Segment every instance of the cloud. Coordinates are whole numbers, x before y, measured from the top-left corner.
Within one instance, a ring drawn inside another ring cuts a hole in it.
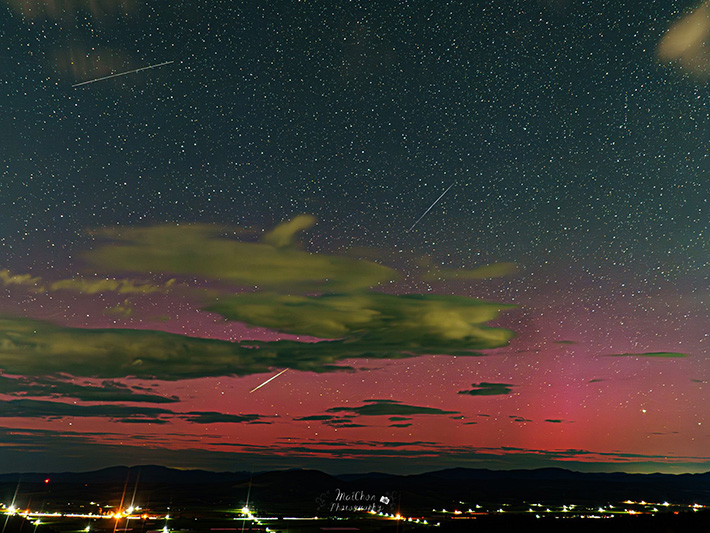
[[[316,221],[315,217],[308,215],[300,215],[288,221],[278,225],[264,236],[263,242],[278,248],[289,246],[293,244],[295,235],[299,232],[307,229],[314,225]]]
[[[206,310],[218,313],[228,319],[269,328],[288,333],[345,340],[338,349],[350,352],[352,356],[383,357],[399,354],[431,354],[472,355],[470,351],[504,346],[514,336],[510,330],[488,327],[486,323],[497,318],[502,310],[513,306],[487,302],[467,297],[440,295],[396,295],[377,293],[330,294],[318,296],[300,296],[269,293],[231,295],[207,306]]]
[[[240,414],[238,415],[215,412],[211,412],[191,411],[180,415],[180,418],[192,423],[202,424],[225,423],[247,423],[251,424],[256,423],[271,423],[264,420],[261,415],[253,414]]]
[[[157,418],[113,418],[112,422],[124,424],[154,424],[163,425],[168,424],[171,422],[168,420]]]
[[[508,395],[512,393],[512,388],[516,385],[501,383],[493,383],[481,382],[480,384],[472,383],[472,389],[468,390],[459,391],[458,394],[464,394],[474,396]],[[488,415],[478,415],[481,416],[490,416]]]
[[[192,337],[152,330],[116,329],[86,329],[57,326],[47,322],[25,318],[0,317],[0,370],[12,375],[45,376],[67,373],[74,376],[108,379],[126,377],[149,379],[174,380],[214,376],[240,376],[267,372],[274,368],[289,368],[302,371],[325,372],[353,370],[338,364],[345,358],[404,358],[425,354],[478,355],[470,349],[497,345],[498,340],[508,338],[507,330],[482,329],[464,324],[460,327],[446,323],[446,314],[442,317],[413,317],[409,324],[401,317],[400,337],[390,331],[378,330],[338,341],[304,342],[287,340],[271,342],[253,341],[233,342]],[[467,333],[479,330],[483,334],[478,338]],[[418,322],[422,324],[419,332],[412,326]],[[456,339],[457,332],[463,332],[463,337]]]
[[[508,276],[514,274],[518,271],[517,264],[510,262],[502,262],[489,265],[485,265],[470,269],[449,269],[433,268],[422,278],[426,281],[444,281],[457,279],[464,280],[476,280],[489,279]]]
[[[352,420],[356,417],[352,415],[339,416],[331,415],[313,415],[309,416],[292,419],[296,421],[321,422],[325,425],[336,428],[345,428],[368,427],[367,425],[356,423]]]
[[[117,304],[117,305],[106,308],[105,313],[109,315],[113,315],[126,318],[131,316],[133,314],[134,308],[129,299],[127,299],[121,304]]]
[[[99,270],[153,273],[157,272],[200,277],[246,286],[255,286],[271,288],[287,287],[291,290],[346,291],[375,286],[398,278],[397,271],[372,262],[325,254],[312,254],[289,245],[294,234],[312,223],[312,217],[302,216],[283,223],[265,235],[264,242],[243,242],[221,236],[228,231],[223,227],[207,224],[168,225],[126,228],[109,228],[96,231],[96,235],[113,239],[113,243],[102,245],[85,254],[85,259]]]
[[[234,470],[235,461],[250,465],[256,470],[287,469],[295,466],[338,472],[351,472],[354,458],[363,470],[410,474],[460,466],[465,463],[472,468],[537,468],[555,466],[582,471],[617,471],[632,460],[635,471],[653,472],[675,470],[705,472],[708,456],[681,456],[629,454],[578,449],[547,450],[530,448],[499,447],[449,446],[434,442],[409,441],[405,442],[371,441],[344,439],[335,440],[283,439],[267,447],[230,440],[212,440],[191,436],[167,434],[145,436],[137,435],[134,442],[125,442],[125,431],[107,432],[83,432],[40,430],[0,427],[0,465],[10,465],[13,471],[93,470],[116,464],[159,464],[180,468],[200,468],[218,471]]]
[[[688,13],[670,27],[659,43],[656,51],[659,62],[675,62],[684,71],[692,75],[705,79],[710,78],[710,2],[706,1],[693,11]]]
[[[596,378],[588,381],[588,383],[596,383],[605,381],[605,380],[600,378]]]
[[[571,421],[560,419],[545,419],[544,422],[551,423],[559,424],[564,423],[573,423],[573,421]]]
[[[111,404],[81,404],[29,399],[3,401],[3,407],[0,411],[0,418],[23,418],[58,419],[71,417],[90,418],[107,418],[114,422],[125,423],[151,423],[164,424],[176,419],[181,419],[191,423],[200,424],[227,423],[269,423],[272,417],[255,414],[232,414],[208,411],[175,412],[167,409],[155,407],[141,407]]]
[[[513,415],[509,415],[509,418],[513,420],[514,422],[518,422],[522,423],[531,422],[532,420],[524,418],[524,417]]]
[[[684,358],[689,356],[688,354],[675,352],[646,352],[644,353],[629,353],[607,354],[607,356],[612,357],[641,357],[664,358]]]
[[[325,421],[332,420],[334,417],[330,415],[312,415],[310,416],[302,417],[298,418],[294,418],[294,421]]]
[[[140,294],[163,293],[167,292],[174,287],[176,280],[172,278],[160,286],[147,282],[128,279],[92,278],[70,278],[53,281],[46,281],[41,277],[28,274],[14,274],[9,269],[0,270],[0,283],[6,286],[21,286],[30,287],[33,292],[56,291],[68,290],[90,295],[109,292],[114,292],[120,294]]]
[[[131,376],[141,378],[172,380],[210,376],[239,375],[267,372],[272,365],[284,362],[274,355],[262,354],[258,358],[255,351],[227,341],[204,339],[148,330],[112,329],[85,329],[56,326],[46,322],[23,318],[0,317],[0,368],[7,374],[31,376],[44,376],[66,373],[81,377],[114,378]],[[307,367],[305,363],[296,367]]]
[[[115,419],[134,419],[138,418],[149,421],[154,421],[163,415],[174,415],[175,413],[166,409],[154,407],[140,407],[108,404],[96,405],[80,405],[73,403],[69,403],[28,399],[3,401],[3,407],[0,411],[0,417],[5,418],[12,417],[49,419],[71,417],[101,417]]]
[[[451,295],[397,295],[366,291],[366,287],[397,278],[397,272],[375,263],[324,254],[312,254],[298,249],[292,242],[298,232],[314,224],[314,217],[302,215],[267,232],[262,242],[242,242],[221,236],[219,227],[207,224],[154,226],[104,230],[97,232],[116,241],[96,247],[85,258],[96,267],[163,274],[198,275],[204,278],[271,288],[288,287],[291,293],[259,292],[216,297],[204,308],[234,321],[296,335],[306,335],[324,340],[315,343],[296,340],[232,342],[191,337],[150,330],[69,328],[31,319],[0,317],[0,370],[13,375],[45,376],[66,373],[81,377],[111,378],[128,377],[174,380],[203,377],[263,373],[275,367],[317,372],[356,371],[340,363],[347,359],[396,359],[427,355],[480,356],[479,350],[504,347],[514,335],[511,330],[487,326],[505,310],[514,306]],[[108,290],[123,294],[163,292],[174,285],[174,279],[161,286],[124,279],[71,279],[45,283],[52,290],[72,290],[94,294]],[[42,280],[5,272],[4,283],[35,284]],[[131,314],[130,301],[107,310],[125,317]],[[324,289],[346,291],[323,293]]]
[[[139,282],[127,279],[99,279],[77,278],[71,278],[69,279],[64,279],[49,283],[48,290],[52,291],[67,290],[75,291],[85,294],[95,294],[109,292],[115,292],[119,294],[139,294],[162,293],[167,292],[175,283],[176,279],[171,279],[162,285],[156,285],[145,282]]]
[[[442,415],[461,414],[457,411],[447,411],[436,408],[404,404],[399,401],[386,399],[370,399],[362,401],[364,405],[356,406],[341,406],[329,408],[325,412],[334,414],[312,415],[293,419],[296,421],[321,422],[325,425],[336,428],[372,427],[355,420],[363,417],[376,416],[387,416],[389,422],[395,422],[386,427],[403,428],[413,425],[405,422],[412,420],[412,415]]]
[[[175,396],[165,396],[136,392],[126,385],[113,381],[103,381],[100,387],[86,384],[81,385],[56,378],[32,379],[23,377],[11,378],[0,375],[0,393],[12,396],[34,396],[69,397],[84,401],[157,403],[175,403],[181,401]]]
[[[365,405],[357,407],[343,406],[330,408],[326,411],[330,413],[347,412],[359,416],[380,416],[403,415],[437,415],[460,414],[458,411],[447,411],[436,408],[403,404],[401,402],[393,400],[364,400]]]
[[[33,287],[39,290],[43,290],[41,277],[32,276],[29,274],[13,274],[9,269],[0,270],[0,283],[6,286],[13,286],[11,285]]]

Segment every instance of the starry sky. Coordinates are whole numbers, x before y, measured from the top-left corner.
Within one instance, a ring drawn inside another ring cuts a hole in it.
[[[710,4],[684,1],[288,1],[3,0],[0,4],[2,30],[0,120],[0,471],[86,470],[125,463],[235,471],[314,467],[329,472],[416,472],[453,467],[506,469],[556,466],[585,471],[698,472],[710,470],[709,346]]]

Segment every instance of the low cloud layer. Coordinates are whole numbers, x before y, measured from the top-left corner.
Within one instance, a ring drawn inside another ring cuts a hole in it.
[[[369,400],[364,400],[364,405],[358,407],[344,406],[327,409],[327,413],[349,413],[358,416],[390,416],[397,415],[401,416],[412,415],[440,415],[459,414],[459,411],[448,411],[436,408],[404,404],[398,401],[392,400],[384,400],[373,399]]]
[[[0,417],[7,418],[36,418],[53,419],[71,417],[98,417],[114,419],[143,419],[150,421],[157,419],[162,415],[175,415],[172,411],[163,408],[151,407],[140,407],[110,404],[94,405],[80,405],[73,403],[69,403],[29,399],[3,401],[3,407],[0,411]]]
[[[85,384],[79,384],[55,378],[35,379],[22,377],[12,378],[0,376],[0,394],[12,396],[35,397],[39,396],[72,398],[84,401],[157,403],[175,403],[181,401],[175,396],[164,396],[141,391],[137,391],[126,385],[115,381],[104,380],[100,386]]]
[[[508,395],[512,393],[512,388],[515,385],[503,383],[492,383],[482,382],[478,384],[473,383],[471,389],[459,391],[458,394],[462,394],[474,396]],[[478,416],[484,416],[483,414]]]
[[[448,411],[437,408],[405,404],[399,401],[383,399],[369,399],[363,401],[363,405],[357,406],[339,406],[330,408],[325,411],[330,414],[312,415],[293,419],[297,422],[319,422],[330,427],[343,428],[371,427],[360,419],[363,417],[387,417],[388,427],[395,428],[406,428],[413,424],[408,422],[413,420],[412,415],[459,415],[459,411]]]
[[[641,353],[628,353],[608,354],[609,357],[640,357],[663,358],[684,358],[689,356],[688,354],[676,352],[645,352]]]
[[[271,417],[254,414],[232,414],[208,411],[175,412],[165,408],[121,405],[111,403],[101,404],[82,404],[30,399],[14,399],[3,402],[3,407],[0,411],[0,418],[60,419],[67,418],[103,418],[122,423],[144,423],[167,424],[174,420],[183,420],[196,424],[233,423],[243,424],[272,423]]]

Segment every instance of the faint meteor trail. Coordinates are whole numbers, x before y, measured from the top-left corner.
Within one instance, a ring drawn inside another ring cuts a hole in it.
[[[277,374],[273,376],[250,391],[250,394],[267,384],[284,373],[288,370],[288,367]]]
[[[106,76],[82,82],[72,85],[72,89],[80,86],[89,84],[108,79],[126,75],[131,74],[145,70],[156,68],[173,63],[174,61],[165,62],[140,68],[125,72],[113,74]]]
[[[415,222],[409,229],[408,232],[412,231],[414,228],[426,215],[443,197],[456,183],[456,181],[454,181],[428,208]]]

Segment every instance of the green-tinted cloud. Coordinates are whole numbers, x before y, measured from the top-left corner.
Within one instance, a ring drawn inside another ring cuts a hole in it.
[[[512,393],[512,388],[515,385],[502,383],[493,383],[481,382],[480,384],[472,383],[472,389],[468,390],[459,391],[458,394],[463,394],[475,396],[507,395]],[[488,416],[486,415],[478,415],[481,416]]]
[[[183,336],[150,330],[68,328],[34,320],[0,316],[0,370],[13,375],[43,376],[67,373],[75,376],[105,378],[131,377],[173,380],[212,376],[260,374],[274,368],[321,372],[353,370],[340,364],[345,358],[395,359],[426,355],[477,356],[480,350],[505,346],[513,336],[512,331],[486,325],[511,306],[459,296],[431,295],[396,295],[367,291],[366,287],[397,278],[395,271],[371,262],[301,251],[292,244],[295,234],[313,224],[314,218],[303,215],[276,227],[259,243],[223,238],[218,227],[204,224],[103,230],[102,234],[113,238],[116,242],[98,247],[87,255],[88,261],[102,268],[168,274],[198,275],[209,279],[275,288],[283,285],[293,291],[311,292],[311,296],[288,295],[269,292],[225,296],[205,308],[229,319],[282,332],[328,339],[316,343],[296,340],[231,342]],[[94,280],[74,279],[51,283],[51,290],[71,289],[83,292],[160,292],[174,284],[154,285],[119,279]],[[5,273],[5,283],[38,283],[37,279]],[[130,315],[129,301],[108,311]],[[347,292],[323,292],[336,288]]]
[[[7,286],[20,286],[29,287],[33,292],[56,291],[72,291],[87,294],[95,294],[113,292],[120,294],[140,294],[165,293],[175,285],[176,279],[171,279],[161,285],[157,285],[147,282],[127,279],[93,278],[70,278],[53,281],[45,281],[39,276],[32,276],[28,274],[15,274],[6,269],[0,271],[0,284]]]
[[[665,358],[684,358],[689,356],[688,354],[675,352],[646,352],[644,353],[630,353],[608,354],[608,356],[613,357],[642,357]]]
[[[381,353],[440,354],[461,354],[475,350],[504,346],[514,335],[507,329],[486,327],[486,323],[497,318],[502,310],[513,306],[487,302],[467,297],[438,295],[396,295],[377,293],[331,294],[314,297],[256,293],[227,297],[205,308],[229,319],[270,328],[289,333],[347,340],[353,346],[341,348],[354,352]]]
[[[294,233],[312,223],[312,218],[302,216],[278,226],[264,237],[265,242],[258,243],[238,241],[232,238],[224,238],[225,228],[208,224],[168,225],[100,230],[95,234],[113,239],[113,243],[100,246],[85,255],[89,263],[104,271],[157,272],[196,276],[247,286],[328,291],[361,289],[397,279],[398,275],[394,270],[372,262],[325,254],[312,254],[289,245]]]
[[[261,357],[255,357],[255,351],[230,342],[197,338],[149,330],[109,329],[86,329],[62,327],[31,319],[5,317],[0,319],[0,369],[9,375],[44,376],[65,373],[81,377],[116,378],[129,376],[170,380],[223,375],[241,375],[264,372],[280,361],[277,356],[265,354]]]
[[[308,215],[299,215],[299,216],[280,224],[266,234],[263,239],[263,242],[278,248],[284,247],[292,245],[296,234],[311,227],[316,221],[315,217]]]
[[[680,66],[683,71],[704,80],[710,78],[710,47],[708,43],[710,39],[710,1],[705,1],[693,11],[686,14],[671,26],[659,43],[657,49],[657,56],[660,61],[665,62],[673,61]]]
[[[13,274],[9,269],[0,270],[0,284],[7,286],[21,286],[32,287],[38,290],[43,290],[42,283],[42,278],[28,274]]]
[[[134,308],[129,299],[124,300],[124,302],[107,308],[104,312],[108,315],[112,315],[126,318],[131,316],[133,314]]]
[[[428,353],[458,355],[479,355],[470,349],[494,344],[490,338],[439,339],[424,332],[412,338],[391,336],[376,331],[368,335],[340,340],[309,343],[289,340],[271,342],[251,341],[235,342],[191,337],[151,330],[111,329],[87,329],[63,327],[32,319],[5,317],[0,319],[0,370],[10,375],[39,376],[57,375],[65,373],[80,377],[111,378],[129,377],[169,380],[231,375],[237,376],[268,372],[273,368],[289,368],[302,371],[325,372],[352,370],[339,364],[342,360],[352,358],[405,358]]]
[[[71,278],[69,279],[64,279],[49,283],[48,290],[52,291],[67,290],[75,291],[85,294],[95,294],[109,292],[115,292],[119,294],[139,294],[162,293],[170,289],[175,283],[175,279],[171,279],[162,285],[158,285],[126,279],[102,279],[80,278]]]

